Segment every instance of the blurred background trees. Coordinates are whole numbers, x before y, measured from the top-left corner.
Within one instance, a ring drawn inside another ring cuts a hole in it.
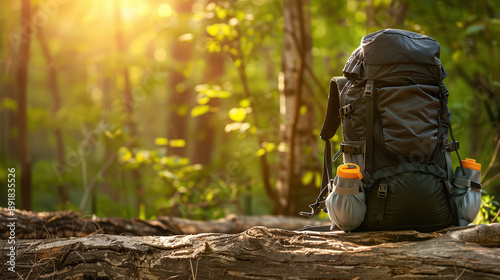
[[[500,195],[500,161],[497,157],[500,145],[499,47],[500,23],[500,4],[496,1],[423,0],[417,1],[391,0],[238,0],[116,0],[112,1],[80,0],[12,1],[0,3],[0,180],[6,183],[7,167],[17,167],[17,207],[39,211],[67,209],[77,209],[99,215],[150,218],[160,215],[171,215],[201,219],[219,218],[230,213],[253,215],[273,213],[295,215],[312,201],[320,185],[322,149],[319,133],[326,108],[327,90],[330,78],[341,74],[344,63],[365,34],[385,28],[400,28],[429,35],[442,43],[441,59],[450,76],[445,81],[449,89],[453,129],[461,143],[461,156],[477,159],[483,165],[484,207],[478,220],[491,221],[497,212],[498,202],[493,198]],[[1,184],[0,205],[6,206],[6,184]],[[336,146],[341,143],[339,132],[333,140]]]

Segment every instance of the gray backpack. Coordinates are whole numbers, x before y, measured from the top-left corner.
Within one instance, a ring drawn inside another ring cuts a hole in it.
[[[320,136],[325,142],[325,147],[322,189],[316,203],[311,205],[312,213],[300,212],[306,216],[312,216],[316,207],[320,207],[325,203],[330,218],[341,230],[395,230],[412,229],[422,231],[431,231],[454,225],[464,225],[473,221],[481,205],[480,165],[469,159],[462,162],[458,153],[459,143],[454,139],[450,122],[450,113],[447,106],[448,90],[442,81],[447,75],[439,60],[440,44],[428,36],[402,30],[386,29],[367,35],[361,40],[361,46],[352,53],[343,70],[344,77],[335,77],[331,81],[326,115]],[[334,162],[342,152],[344,164],[340,168],[336,176],[332,177],[332,157],[330,141],[341,123],[343,140]],[[451,152],[457,153],[460,165],[454,173]],[[357,171],[353,177],[339,175],[339,171],[348,174],[350,168]]]

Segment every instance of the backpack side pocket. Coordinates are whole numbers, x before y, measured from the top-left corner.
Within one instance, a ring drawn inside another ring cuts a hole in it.
[[[357,228],[364,220],[366,211],[365,194],[363,189],[361,180],[358,178],[349,179],[336,176],[331,187],[329,185],[330,192],[325,202],[329,217],[338,227],[344,231],[351,231]]]
[[[459,220],[459,225],[462,226],[473,222],[479,212],[481,205],[481,184],[477,182],[477,171],[466,168],[466,174],[463,174],[459,167],[454,173],[454,177],[452,198],[456,204],[457,208],[457,213]]]

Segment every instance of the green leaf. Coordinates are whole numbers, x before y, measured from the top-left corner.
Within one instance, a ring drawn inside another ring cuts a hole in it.
[[[217,41],[211,41],[210,43],[209,41],[207,48],[209,52],[221,52],[221,47],[219,42]]]
[[[222,99],[231,97],[232,94],[230,92],[224,91],[218,91],[210,90],[206,92],[209,97],[213,97],[220,98]]]
[[[146,220],[146,211],[145,204],[143,203],[141,203],[139,207],[140,208],[139,211],[139,218],[143,220]]]
[[[222,20],[224,20],[227,16],[227,10],[220,7],[216,7],[216,13],[218,18]]]
[[[212,201],[215,194],[214,191],[210,190],[211,191],[208,191],[205,197],[205,199],[207,202],[211,202]]]
[[[122,146],[122,147],[119,148],[118,153],[118,161],[122,163],[125,163],[131,160],[133,155],[127,147]]]
[[[137,163],[148,162],[150,162],[150,152],[145,150],[141,150],[137,152],[135,158]]]
[[[200,116],[204,114],[209,112],[210,110],[210,106],[208,105],[201,105],[194,107],[191,111],[191,116],[194,117]]]
[[[227,37],[230,37],[231,35],[231,27],[227,24],[220,24],[220,30],[221,30],[223,35]]]
[[[201,105],[205,105],[206,104],[210,101],[210,97],[207,94],[203,93],[200,92],[197,96],[196,99],[197,103]]]
[[[313,180],[314,176],[314,172],[310,171],[308,171],[302,176],[302,180],[301,180],[303,185],[307,185]]]
[[[265,147],[264,147],[266,151],[267,152],[271,152],[275,150],[276,145],[274,143],[270,142],[269,142],[267,143],[266,143]]]
[[[241,101],[240,99],[239,106],[243,108],[247,108],[250,107],[251,104],[249,99],[242,99]]]
[[[181,147],[185,147],[186,143],[187,142],[183,139],[172,139],[171,141],[170,139],[169,145],[170,147],[181,148]]]
[[[469,26],[465,31],[467,35],[472,35],[470,34],[478,33],[485,30],[485,26],[482,24],[476,24]]]
[[[302,115],[306,114],[308,110],[307,108],[308,107],[304,105],[300,107],[300,109],[299,114]]]
[[[107,130],[105,131],[104,132],[104,133],[108,138],[113,139],[115,138],[113,134],[113,133],[108,130]]]
[[[163,137],[158,137],[153,141],[155,141],[155,145],[162,146],[164,146],[168,144],[168,139]]]
[[[177,180],[179,179],[177,175],[169,171],[165,171],[167,170],[159,172],[160,177],[164,177],[165,178]]]
[[[321,187],[322,177],[321,179],[321,174],[319,172],[315,172],[315,186],[317,187]]]
[[[8,109],[13,111],[17,111],[17,101],[13,99],[8,97],[4,97],[0,102],[0,108],[3,108]]]
[[[240,122],[244,120],[246,117],[246,109],[244,108],[232,108],[229,112],[228,114],[230,119],[236,122]]]
[[[256,152],[256,156],[259,157],[263,156],[266,152],[266,150],[262,148],[261,148]]]
[[[214,25],[210,25],[206,27],[206,30],[208,34],[215,37],[219,32],[220,28],[220,25],[218,24],[212,24]]]

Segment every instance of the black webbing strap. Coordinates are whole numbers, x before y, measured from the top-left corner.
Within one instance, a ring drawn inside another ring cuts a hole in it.
[[[374,104],[373,100],[374,86],[374,80],[368,80],[365,86],[364,93],[364,97],[366,101],[366,116],[365,139],[365,145],[364,152],[365,150],[364,164],[364,168],[365,172],[373,170],[372,169],[373,153],[373,142],[374,120]]]
[[[465,170],[463,166],[461,158],[459,154],[458,149],[455,150],[455,151],[457,155],[462,173],[465,174]],[[455,140],[455,139],[453,135],[451,122],[450,120],[449,129],[450,135],[452,139],[453,142],[458,142],[456,141]]]
[[[376,215],[376,219],[377,223],[383,220],[384,215],[385,211],[386,199],[388,195],[389,180],[390,179],[386,178],[380,182],[377,191],[377,199],[373,202],[375,203]]]
[[[442,109],[442,113],[445,114],[444,119],[448,126],[449,131],[452,141],[453,145],[457,145],[454,148],[458,158],[460,167],[463,174],[465,174],[465,170],[463,166],[461,158],[458,151],[459,147],[458,145],[458,141],[456,141],[453,134],[451,122],[450,118],[450,114],[447,108],[446,109],[446,105],[448,102],[448,91],[446,87],[442,81],[441,80],[439,84],[440,90],[441,103]],[[451,159],[447,159],[448,161]]]
[[[457,153],[462,171],[464,170],[462,164],[458,151],[459,147],[459,142],[455,141],[452,133],[452,129],[450,117],[450,113],[447,107],[448,99],[448,91],[444,83],[441,81],[439,82],[440,92],[440,100],[441,112],[440,117],[443,122],[447,125],[447,129],[446,134],[444,140],[448,140],[447,136],[449,128],[452,140],[453,141],[449,143],[445,143],[445,153],[446,167],[447,177],[442,180],[446,189],[447,198],[454,225],[461,225],[460,220],[458,217],[458,206],[456,200],[453,198],[454,194],[454,187],[452,186],[453,180],[453,168],[451,152],[454,151]]]

